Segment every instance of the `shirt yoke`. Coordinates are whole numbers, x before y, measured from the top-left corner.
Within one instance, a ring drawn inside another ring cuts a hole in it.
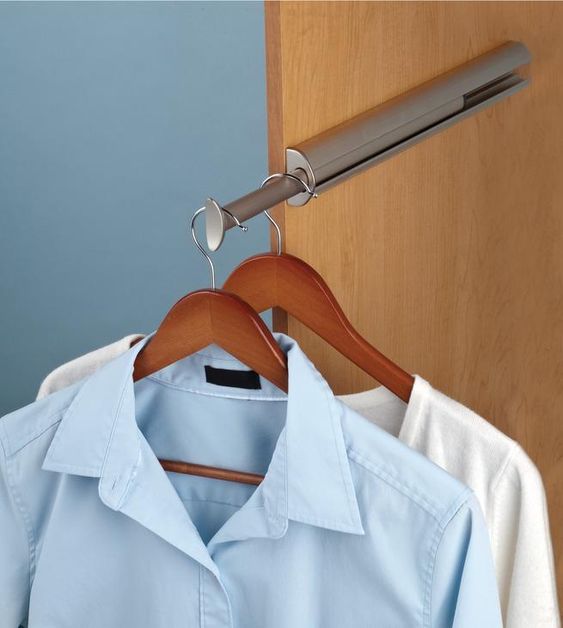
[[[412,449],[395,437],[375,425],[359,413],[340,402],[342,413],[342,423],[349,459],[369,472],[371,476],[393,488],[434,518],[438,522],[443,524],[462,503],[470,498],[472,491],[468,487],[418,452]]]

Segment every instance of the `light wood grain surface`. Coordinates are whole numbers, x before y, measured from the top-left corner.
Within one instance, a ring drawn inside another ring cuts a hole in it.
[[[563,579],[563,193],[563,3],[463,2],[266,2],[266,18],[271,172],[283,169],[283,150],[509,40],[522,40],[532,52],[531,87],[337,187],[301,208],[277,208],[275,214],[283,225],[285,250],[307,261],[322,274],[359,332],[409,372],[420,374],[434,386],[473,409],[522,444],[541,471],[547,492],[561,598]],[[370,389],[377,384],[295,321],[275,313],[274,325],[298,340],[338,394]]]

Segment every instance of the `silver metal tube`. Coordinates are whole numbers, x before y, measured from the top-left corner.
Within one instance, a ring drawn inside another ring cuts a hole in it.
[[[524,87],[529,81],[517,73],[516,69],[529,62],[531,57],[525,45],[519,42],[508,42],[502,46],[380,105],[295,146],[286,149],[286,171],[299,177],[312,191],[319,193],[444,129]],[[280,177],[261,189],[250,193],[226,205],[223,210],[214,199],[208,199],[206,206],[207,241],[211,250],[216,250],[223,240],[224,232],[235,224],[228,212],[242,222],[284,200],[295,206],[304,205],[312,196],[294,179]]]
[[[225,231],[233,227],[236,223],[228,214],[236,216],[241,223],[274,206],[281,202],[285,201],[303,191],[303,185],[293,178],[280,177],[269,182],[263,187],[253,191],[222,207],[213,198],[208,198],[205,205],[206,209],[206,234],[208,246],[213,252],[219,248],[223,240]]]
[[[319,193],[423,140],[525,86],[528,81],[514,73],[518,67],[530,61],[530,54],[524,43],[509,42],[382,104],[286,150],[287,169],[299,168],[307,173],[309,184]],[[310,198],[302,194],[289,200],[289,205],[304,205]]]

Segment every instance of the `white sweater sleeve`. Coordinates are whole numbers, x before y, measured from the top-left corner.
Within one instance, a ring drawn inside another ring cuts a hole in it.
[[[534,464],[519,445],[515,444],[513,452],[492,488],[491,501],[492,508],[491,535],[493,552],[495,559],[501,604],[506,628],[559,628],[561,624],[558,608],[553,555],[545,493],[540,474]]]
[[[84,378],[89,376],[106,363],[128,350],[134,342],[144,337],[144,335],[135,333],[124,337],[110,344],[94,350],[61,365],[48,374],[42,382],[39,388],[36,399],[41,399],[68,386],[72,385]]]

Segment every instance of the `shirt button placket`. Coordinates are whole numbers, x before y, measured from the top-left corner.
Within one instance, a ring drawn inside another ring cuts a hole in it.
[[[217,577],[203,566],[200,566],[200,628],[234,628],[230,602],[226,591],[223,585]]]

